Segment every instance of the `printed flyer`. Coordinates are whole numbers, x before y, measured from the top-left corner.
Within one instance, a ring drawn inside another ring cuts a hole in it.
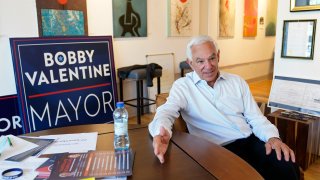
[[[76,179],[92,177],[99,178],[105,177],[122,176],[131,176],[134,158],[134,154],[131,148],[127,150],[119,151],[90,151],[87,153],[67,153],[61,156],[55,160],[49,179],[55,179],[53,180],[62,179]]]

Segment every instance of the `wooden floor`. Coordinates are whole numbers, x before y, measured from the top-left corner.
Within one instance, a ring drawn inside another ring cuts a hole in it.
[[[305,180],[319,180],[320,178],[320,160],[318,160],[313,164],[304,172],[304,176]]]
[[[150,114],[144,114],[141,118],[141,123],[142,125],[146,125],[150,123],[152,120],[154,116],[154,114],[152,113],[148,113]],[[133,117],[129,118],[129,124],[137,124],[137,119],[136,117]]]
[[[264,100],[267,100],[264,98],[268,98],[269,94],[271,88],[272,80],[268,79],[266,80],[262,80],[251,82],[249,82],[249,86],[253,95]],[[320,157],[319,160],[318,160],[307,169],[304,173],[304,179],[307,180],[320,180]],[[142,124],[147,124],[153,119],[154,115],[155,114],[145,114],[142,116],[141,123]],[[136,119],[134,116],[133,118],[129,118],[129,124],[136,124]]]

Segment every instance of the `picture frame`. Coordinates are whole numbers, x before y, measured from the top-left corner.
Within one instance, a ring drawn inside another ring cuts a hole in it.
[[[193,32],[193,0],[167,0],[168,5],[167,20],[167,33],[168,37],[188,37],[192,36]]]
[[[315,19],[306,19],[304,20],[284,20],[283,27],[283,33],[282,44],[281,57],[284,58],[297,58],[301,59],[312,60],[313,59],[314,51],[314,45],[316,28],[316,24],[317,20]]]
[[[259,1],[257,0],[244,0],[244,7],[243,26],[243,37],[248,38],[253,38],[257,36],[258,11],[258,5]]]
[[[219,37],[222,38],[232,38],[234,37],[235,29],[235,8],[236,8],[235,4],[235,0],[220,0],[219,5]]]
[[[148,33],[147,16],[147,0],[137,0],[133,1],[129,0],[112,0],[112,6],[113,12],[112,10],[113,26],[113,37],[116,38],[134,38],[132,37],[142,38],[147,37]]]
[[[292,12],[301,11],[305,11],[320,10],[320,1],[318,0],[312,0],[314,1],[308,0],[290,0],[290,11]]]
[[[60,4],[59,1],[45,0],[36,0],[37,17],[39,37],[43,37],[66,36],[88,36],[88,32],[87,9],[86,0],[70,0],[66,1],[66,4]],[[51,21],[46,21],[47,18]],[[44,22],[48,22],[47,24]]]

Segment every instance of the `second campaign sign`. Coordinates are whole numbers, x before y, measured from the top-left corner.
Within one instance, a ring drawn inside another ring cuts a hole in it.
[[[112,121],[112,113],[117,99],[116,94],[116,85],[113,55],[112,38],[109,36],[97,37],[70,37],[48,38],[10,38],[14,68],[16,79],[18,99],[21,117],[23,121],[23,129],[24,133],[59,127],[82,124],[104,123]]]

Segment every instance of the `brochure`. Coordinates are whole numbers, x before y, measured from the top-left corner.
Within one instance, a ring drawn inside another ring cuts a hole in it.
[[[53,166],[51,174],[49,178],[53,180],[64,179],[77,179],[93,177],[98,178],[106,177],[111,176],[128,176],[132,175],[132,171],[134,155],[133,151],[130,149],[126,150],[120,151],[92,151],[85,153],[66,153],[56,160]]]

